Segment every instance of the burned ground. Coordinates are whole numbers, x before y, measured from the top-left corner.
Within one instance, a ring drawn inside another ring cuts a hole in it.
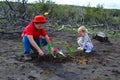
[[[96,40],[92,39],[92,41],[94,45],[94,52],[91,54],[89,54],[81,53],[82,52],[74,53],[78,55],[69,56],[66,58],[60,57],[56,59],[54,59],[52,58],[48,60],[47,58],[41,60],[28,62],[23,62],[16,60],[16,55],[23,54],[23,48],[22,43],[20,38],[16,38],[12,35],[8,34],[0,34],[2,36],[0,40],[0,80],[119,80],[120,76],[120,39],[118,38],[110,38],[110,42],[112,43],[102,43]],[[68,31],[59,31],[50,32],[53,30],[48,30],[50,36],[52,36],[55,41],[54,42],[56,48],[64,50],[62,51],[67,54],[66,48],[66,44],[70,42],[75,42],[76,40],[76,33]]]

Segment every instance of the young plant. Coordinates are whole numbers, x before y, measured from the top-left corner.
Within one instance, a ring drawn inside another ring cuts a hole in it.
[[[62,55],[64,57],[66,57],[64,53],[63,54],[62,50],[54,49],[53,53],[52,51],[51,53],[51,48],[53,45],[54,40],[53,42],[52,40],[50,44],[48,44],[47,48],[48,46],[48,53],[50,53],[55,59],[57,55],[57,54]],[[55,53],[55,54],[54,55],[54,53]]]
[[[67,44],[67,48],[66,46],[68,52],[69,52],[70,55],[72,55],[74,50],[76,46],[76,44],[71,43],[70,42],[68,46]]]
[[[64,53],[62,51],[58,51],[58,53],[64,57],[66,57]]]
[[[53,46],[53,41],[51,41],[51,43],[47,45],[48,50],[48,54],[49,52],[55,59],[56,57],[52,51],[51,53],[51,49]]]
[[[44,47],[43,46],[41,39],[40,42],[40,48]]]

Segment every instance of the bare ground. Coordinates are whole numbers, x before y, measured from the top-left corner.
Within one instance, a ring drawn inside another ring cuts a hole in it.
[[[47,58],[41,60],[28,62],[23,62],[16,60],[16,55],[23,54],[23,47],[21,41],[21,39],[11,38],[12,37],[7,38],[5,33],[5,37],[0,39],[0,80],[120,80],[120,39],[118,38],[110,38],[111,44],[106,43],[102,43],[98,41],[94,40],[92,40],[94,45],[94,53],[90,54],[80,53],[79,51],[78,55],[70,57],[65,58],[61,58],[61,57],[56,59],[50,58],[52,59],[47,60]],[[68,32],[64,31],[56,32],[57,31],[51,32],[49,31],[50,36],[54,36],[55,43],[55,47],[56,47],[63,50],[64,53],[68,53],[67,52],[65,47],[68,42],[74,42],[76,41],[76,37],[74,32]]]

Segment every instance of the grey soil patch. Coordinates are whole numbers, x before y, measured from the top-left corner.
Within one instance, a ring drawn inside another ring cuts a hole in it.
[[[15,56],[23,53],[23,49],[22,44],[20,39],[7,39],[1,38],[0,41],[0,80],[119,80],[120,78],[120,39],[117,38],[111,39],[110,40],[112,44],[101,43],[95,40],[92,40],[95,47],[94,46],[94,51],[96,51],[92,54],[84,54],[78,53],[78,55],[70,57],[64,58],[60,57],[57,59],[46,59],[30,62],[21,62],[15,59],[17,57]],[[54,37],[55,41],[55,46],[58,48],[63,50],[63,52],[67,53],[66,49],[65,48],[66,43],[77,40],[76,39],[76,36],[73,35],[71,38],[70,34],[75,34],[73,33],[66,32],[62,31],[64,32],[54,32],[54,34],[50,33],[50,36],[56,36],[57,34],[57,37]]]

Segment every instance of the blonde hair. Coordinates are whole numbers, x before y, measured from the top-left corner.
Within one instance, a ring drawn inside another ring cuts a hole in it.
[[[80,26],[78,29],[78,33],[81,32],[83,32],[88,33],[88,31],[86,27],[84,26]]]

